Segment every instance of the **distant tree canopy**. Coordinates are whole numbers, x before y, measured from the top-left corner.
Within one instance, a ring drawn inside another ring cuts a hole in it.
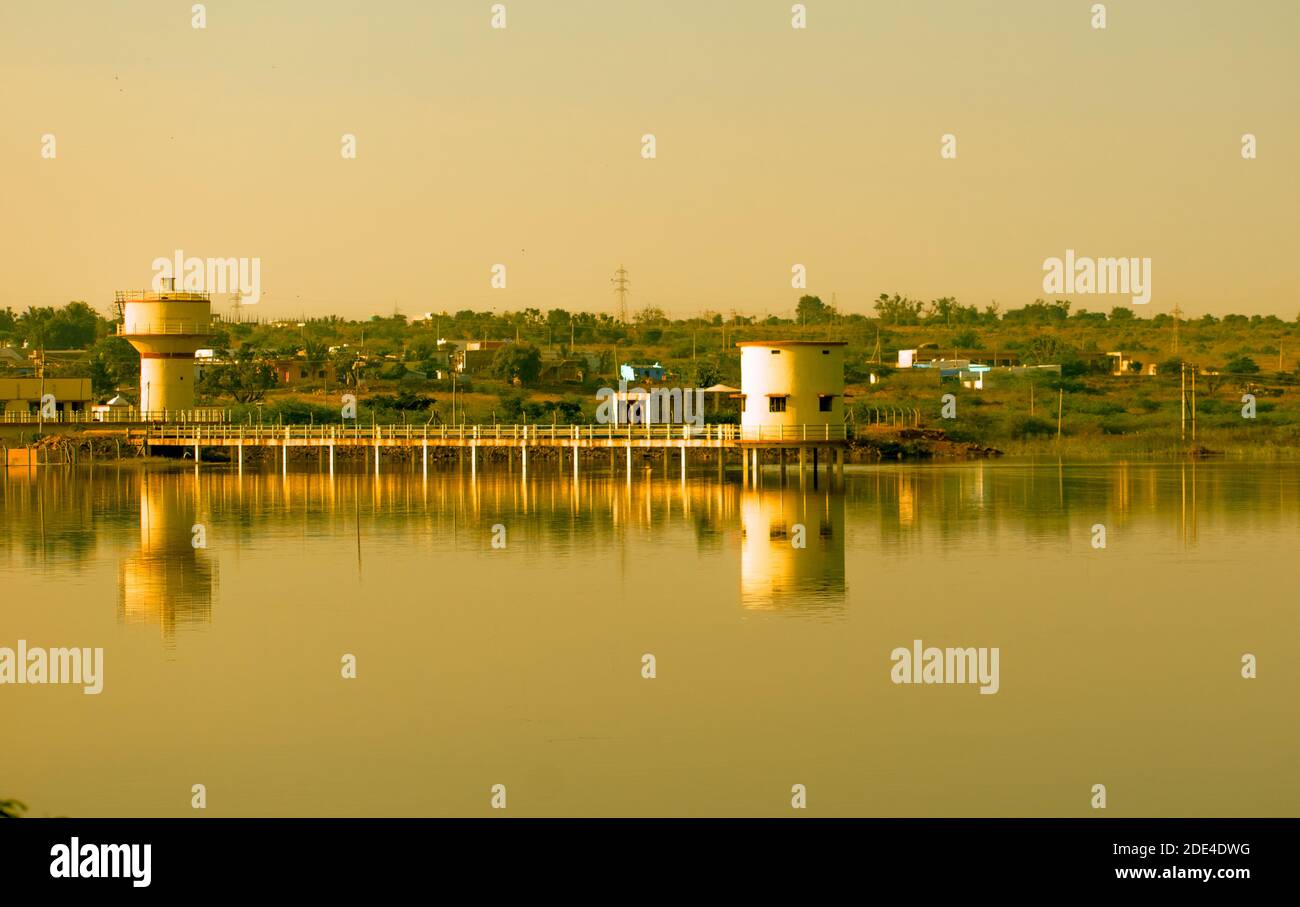
[[[875,302],[874,307],[878,317],[886,324],[901,325],[914,325],[920,323],[920,316],[925,304],[919,300],[912,300],[896,294],[892,296],[882,293]]]
[[[702,389],[714,386],[723,380],[723,371],[720,365],[711,358],[702,357],[695,360],[688,369],[686,375],[687,381],[692,387]]]
[[[667,321],[666,315],[661,308],[647,306],[634,314],[634,321],[639,325],[647,326],[650,325],[657,325]]]
[[[346,387],[356,387],[364,375],[366,363],[358,354],[356,350],[346,347],[339,347],[330,357],[331,362],[333,363],[338,380]]]
[[[542,362],[540,350],[531,343],[512,343],[499,348],[493,358],[491,372],[495,377],[508,381],[519,380],[521,384],[528,384],[536,381],[541,372]]]
[[[796,307],[796,320],[801,324],[822,324],[829,323],[833,320],[835,313],[833,309],[822,302],[819,296],[805,295],[798,300]]]
[[[1223,371],[1234,374],[1256,374],[1260,372],[1260,367],[1253,359],[1246,355],[1238,354],[1229,359],[1225,365]]]
[[[250,403],[263,399],[267,390],[275,386],[275,372],[260,351],[245,346],[225,357],[225,362],[207,367],[200,386],[207,393],[215,396],[228,395],[238,403]]]
[[[108,335],[99,340],[90,347],[88,368],[94,394],[98,396],[111,396],[121,384],[133,384],[138,381],[140,370],[140,355],[126,340],[115,335]]]
[[[1009,310],[1003,315],[1002,320],[1007,323],[1016,323],[1042,325],[1063,323],[1067,320],[1071,303],[1067,300],[1057,300],[1051,304],[1039,299],[1020,309]]]
[[[16,318],[9,308],[0,314],[0,333],[7,333],[34,348],[49,349],[82,349],[88,347],[99,337],[107,333],[110,322],[100,317],[85,301],[74,301],[60,309],[49,307],[30,307]]]

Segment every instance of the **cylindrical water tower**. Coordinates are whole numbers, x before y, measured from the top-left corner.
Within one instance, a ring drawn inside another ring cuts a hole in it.
[[[210,295],[206,293],[165,290],[160,292],[134,291],[117,291],[116,298],[123,320],[118,326],[118,334],[132,344],[141,354],[140,411],[152,415],[192,409],[195,397],[195,354],[212,336]]]
[[[741,424],[749,438],[762,427],[765,437],[781,439],[784,431],[788,441],[795,427],[842,426],[844,419],[844,341],[793,341],[749,341],[736,344],[741,349],[742,401]]]

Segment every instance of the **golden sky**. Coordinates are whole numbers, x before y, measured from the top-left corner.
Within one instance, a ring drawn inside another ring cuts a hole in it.
[[[807,0],[807,29],[793,29],[787,0],[505,0],[507,28],[492,29],[486,0],[211,0],[204,30],[191,27],[190,1],[5,0],[0,10],[0,237],[5,277],[0,306],[54,305],[81,297],[105,309],[115,288],[147,286],[155,257],[260,257],[264,317],[529,307],[614,311],[610,275],[621,262],[630,271],[633,309],[652,304],[678,316],[707,311],[792,313],[791,265],[808,267],[808,290],[861,313],[881,291],[1015,308],[1042,295],[1043,259],[1062,255],[1151,257],[1153,297],[1145,312],[1300,314],[1295,242],[1299,230],[1300,3],[1290,0],[1117,0],[1107,3],[1107,28],[1091,28],[1091,0]],[[1075,297],[1076,307],[1107,311],[1128,296]],[[1242,134],[1257,135],[1258,159],[1241,158]],[[507,288],[490,288],[492,264],[507,265]],[[939,157],[943,134],[956,135],[957,159]],[[357,136],[356,160],[341,157],[342,134]],[[641,136],[656,136],[656,159],[642,159]],[[41,157],[45,134],[55,135],[57,158]]]

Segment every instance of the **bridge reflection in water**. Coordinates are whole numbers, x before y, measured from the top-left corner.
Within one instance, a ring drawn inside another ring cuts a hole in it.
[[[625,530],[652,531],[666,519],[692,523],[700,548],[739,544],[739,599],[746,610],[801,612],[813,617],[840,614],[845,607],[845,499],[838,482],[757,489],[710,479],[682,484],[652,480],[654,470],[646,469],[646,480],[630,488],[620,481],[595,478],[575,482],[562,475],[530,486],[507,474],[491,473],[474,478],[445,472],[424,480],[410,474],[332,476],[307,473],[242,477],[210,471],[197,478],[182,472],[136,476],[139,501],[138,546],[119,560],[117,618],[124,624],[154,624],[170,647],[178,632],[210,624],[218,585],[218,554],[194,543],[210,533],[230,544],[232,517],[242,523],[237,536],[248,544],[260,533],[280,534],[283,522],[296,522],[308,536],[313,522],[324,537],[351,530],[357,533],[357,572],[362,572],[361,535],[370,540],[409,534],[411,518],[431,519],[449,548],[472,548],[491,523],[504,519],[517,534],[549,549],[574,544],[602,547],[626,544]]]

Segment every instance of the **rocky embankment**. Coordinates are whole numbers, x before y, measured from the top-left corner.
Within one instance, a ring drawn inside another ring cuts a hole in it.
[[[851,442],[849,460],[855,462],[868,462],[884,460],[909,460],[932,459],[963,460],[992,458],[1003,456],[1002,451],[995,448],[969,442],[952,440],[943,429],[903,428],[892,432],[861,434]]]

